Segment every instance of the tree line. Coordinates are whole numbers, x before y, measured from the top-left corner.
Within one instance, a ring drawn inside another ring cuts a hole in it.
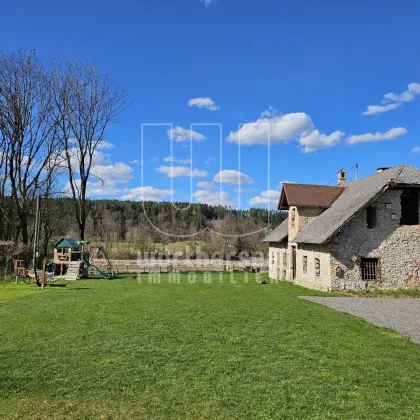
[[[236,210],[221,206],[212,206],[207,204],[158,202],[137,202],[113,200],[85,200],[86,216],[85,239],[105,245],[113,258],[136,258],[138,252],[153,251],[161,251],[166,245],[176,242],[184,242],[192,248],[200,241],[202,250],[209,253],[217,252],[234,253],[262,250],[261,240],[267,233],[267,228],[279,225],[286,216],[284,212],[274,211],[258,208],[252,208],[248,210]],[[79,228],[77,220],[69,209],[72,205],[72,199],[59,197],[55,198],[50,197],[42,199],[41,236],[40,249],[44,255],[51,255],[53,246],[59,238],[69,236],[79,239]],[[2,219],[0,239],[16,242],[20,240],[20,234],[16,227],[19,222],[19,216],[10,210],[6,219]],[[33,202],[27,212],[32,216],[28,220],[30,224],[30,236],[33,236],[33,227],[35,210]],[[12,210],[14,204],[10,197],[6,202]]]

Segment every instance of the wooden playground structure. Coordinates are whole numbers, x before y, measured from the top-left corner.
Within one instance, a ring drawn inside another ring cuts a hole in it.
[[[86,278],[90,275],[97,275],[105,279],[110,279],[114,277],[115,273],[112,265],[108,257],[104,248],[100,246],[89,246],[89,241],[82,240],[78,241],[70,237],[61,238],[54,247],[54,256],[53,261],[48,264],[45,257],[42,261],[42,270],[38,270],[39,254],[39,243],[41,212],[41,197],[37,197],[34,243],[32,265],[32,270],[29,269],[27,263],[23,260],[13,260],[13,277],[16,283],[32,283],[32,279],[39,286],[44,287],[48,281],[54,281],[60,278],[68,280],[76,280]]]
[[[111,279],[115,274],[111,263],[107,256],[105,249],[100,246],[89,246],[89,241],[77,241],[73,238],[61,238],[54,248],[54,254],[55,274],[67,280],[74,280],[86,278],[90,275],[98,275],[105,279]]]

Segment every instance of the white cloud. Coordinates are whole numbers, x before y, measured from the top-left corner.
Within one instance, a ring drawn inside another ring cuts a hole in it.
[[[133,177],[133,168],[126,164],[122,162],[116,162],[118,163],[107,165],[95,165],[92,170],[92,175],[98,178],[103,182],[105,186],[114,186],[118,183],[126,183],[132,181]]]
[[[279,115],[279,111],[271,105],[270,104],[269,108],[261,113],[261,118],[272,118]]]
[[[228,193],[224,191],[220,192],[212,192],[205,190],[197,190],[192,196],[200,203],[205,203],[211,205],[234,206],[235,202],[231,199]]]
[[[216,188],[216,184],[214,182],[210,181],[201,181],[197,182],[196,186],[201,189],[206,190],[210,190]]]
[[[253,181],[253,179],[247,175],[241,172],[234,170],[223,170],[214,175],[214,181],[217,182],[227,184],[236,185],[247,184],[251,184]]]
[[[409,83],[406,90],[398,94],[391,92],[383,95],[382,104],[386,105],[369,105],[366,111],[363,112],[363,115],[374,115],[380,113],[387,112],[394,109],[398,108],[404,103],[410,102],[414,100],[417,95],[420,95],[420,83]]]
[[[120,193],[121,189],[112,186],[106,185],[104,185],[100,182],[88,182],[87,187],[87,192],[88,196],[92,197],[103,196],[113,196]]]
[[[168,177],[171,178],[187,176],[192,177],[204,177],[208,175],[207,171],[202,171],[195,169],[191,170],[190,168],[182,166],[161,166],[156,170],[159,172],[164,174]]]
[[[407,129],[400,127],[391,129],[384,133],[379,132],[373,133],[368,133],[360,135],[352,135],[347,138],[347,142],[350,144],[355,144],[365,142],[372,142],[384,140],[392,140],[408,133]]]
[[[142,165],[142,162],[140,160],[135,159],[133,160],[132,160],[128,163],[132,164],[137,165]]]
[[[116,147],[113,144],[106,141],[103,141],[99,143],[97,147],[99,149],[106,150],[113,149]]]
[[[87,190],[88,196],[96,196],[113,195],[118,194],[120,191],[116,184],[126,183],[133,180],[133,168],[125,163],[121,162],[112,163],[109,155],[98,150],[95,150],[92,161],[92,165],[90,175],[90,181],[88,181]],[[80,186],[80,180],[78,178],[79,169],[80,149],[74,148],[69,150],[70,158],[70,162],[74,172],[76,186]],[[63,173],[66,174],[66,169],[64,163],[66,159],[63,152],[62,159],[63,160],[62,167]],[[64,193],[70,193],[69,183],[64,186]],[[86,164],[89,163],[87,159]]]
[[[415,146],[412,150],[413,153],[420,153],[420,146]]]
[[[383,95],[384,101],[389,102],[389,101],[394,102],[410,102],[414,100],[415,96],[419,95],[420,93],[420,84],[418,83],[411,83],[407,86],[407,90],[399,94],[396,94],[392,92]]]
[[[210,164],[216,160],[216,158],[212,157],[210,157],[206,159],[205,164],[209,165]]]
[[[217,111],[219,108],[218,104],[217,106],[214,100],[213,100],[209,97],[197,97],[199,98],[194,98],[189,100],[188,102],[188,106],[190,107],[194,107],[203,108],[213,111]]]
[[[184,128],[179,126],[169,130],[168,129],[167,134],[170,140],[171,138],[176,142],[181,142],[191,140],[199,141],[203,141],[207,139],[206,138],[205,136],[193,130]]]
[[[324,134],[319,132],[319,130],[313,130],[311,133],[305,134],[300,137],[299,143],[303,148],[303,152],[306,153],[313,152],[322,149],[329,148],[336,145],[341,140],[345,133],[338,130],[329,135],[328,136]]]
[[[199,0],[200,2],[204,4],[205,7],[208,7],[216,4],[217,2],[217,0]]]
[[[112,185],[103,183],[99,181],[94,182],[88,181],[86,193],[87,197],[111,196],[121,193],[121,189],[118,188]],[[67,182],[63,189],[63,194],[71,195],[72,193],[70,182]],[[77,188],[80,189],[80,180],[76,180],[75,183]]]
[[[309,133],[313,130],[313,123],[310,117],[305,113],[292,113],[279,116],[274,116],[275,110],[272,108],[267,111],[264,111],[261,118],[254,122],[245,123],[237,132],[231,131],[227,139],[230,142],[239,143],[243,145],[263,144],[265,145],[269,144],[268,138],[270,138],[270,144],[275,144],[287,142],[304,134]]]
[[[270,208],[276,207],[277,204],[279,200],[280,194],[281,193],[277,190],[266,190],[268,191],[263,191],[257,196],[250,199],[248,203],[252,206],[270,206]]]
[[[268,110],[262,112],[260,117],[257,121],[244,124],[237,132],[232,131],[227,138],[228,141],[238,143],[244,145],[265,144],[263,145],[272,144],[285,143],[292,140],[297,139],[305,152],[313,152],[319,149],[331,147],[337,144],[341,139],[344,134],[340,131],[336,131],[329,135],[324,134],[316,130],[310,116],[305,113],[294,113],[278,115],[278,110],[270,106]]]
[[[383,105],[370,105],[368,106],[366,111],[364,111],[362,115],[374,115],[380,113],[388,112],[389,111],[397,108],[401,106],[401,103],[391,103],[393,104]]]
[[[163,190],[154,188],[150,186],[146,186],[144,187],[140,187],[134,188],[124,189],[125,195],[119,198],[122,200],[143,201],[160,201],[164,198],[171,196],[176,192],[172,190]]]
[[[174,157],[168,156],[163,159],[164,162],[172,162],[176,163],[187,164],[191,163],[191,160],[189,159],[178,159]]]

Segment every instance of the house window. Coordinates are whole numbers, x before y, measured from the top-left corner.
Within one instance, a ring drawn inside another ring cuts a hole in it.
[[[273,250],[272,255],[272,263],[274,266],[275,260],[275,254]]]
[[[280,252],[278,252],[277,255],[277,265],[280,265]]]
[[[287,265],[287,254],[285,251],[283,254],[283,266],[286,267]]]
[[[362,280],[379,280],[380,278],[380,268],[379,259],[377,258],[361,258],[361,266]]]
[[[320,260],[319,258],[315,258],[315,276],[318,277],[320,276]]]
[[[285,281],[286,277],[286,270],[283,270],[283,278]]]
[[[307,256],[303,256],[303,273],[307,273]]]
[[[370,206],[368,206],[367,209],[367,227],[370,229],[376,227],[377,221],[377,216],[376,207]]]
[[[296,213],[296,209],[294,208],[292,208],[291,215],[291,226],[294,227],[295,227],[295,221]]]
[[[404,189],[401,195],[401,214],[400,225],[415,225],[419,224],[419,213],[418,194],[417,190],[408,188]]]

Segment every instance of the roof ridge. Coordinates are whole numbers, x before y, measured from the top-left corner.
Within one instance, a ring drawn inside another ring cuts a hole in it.
[[[333,185],[317,184],[300,183],[286,182],[285,182],[281,184],[283,185],[283,186],[287,184],[288,185],[298,185],[313,186],[317,186],[333,188],[345,188],[343,187],[338,185],[332,186]]]
[[[383,172],[378,172],[371,174],[359,179],[348,182],[347,183],[346,185],[355,183],[361,181],[366,180],[366,179],[381,175],[383,173],[384,173],[389,170],[399,168],[397,167],[401,167],[410,166],[405,164],[404,164],[400,164],[388,168],[388,169],[381,171]],[[402,169],[404,169],[403,167]]]

